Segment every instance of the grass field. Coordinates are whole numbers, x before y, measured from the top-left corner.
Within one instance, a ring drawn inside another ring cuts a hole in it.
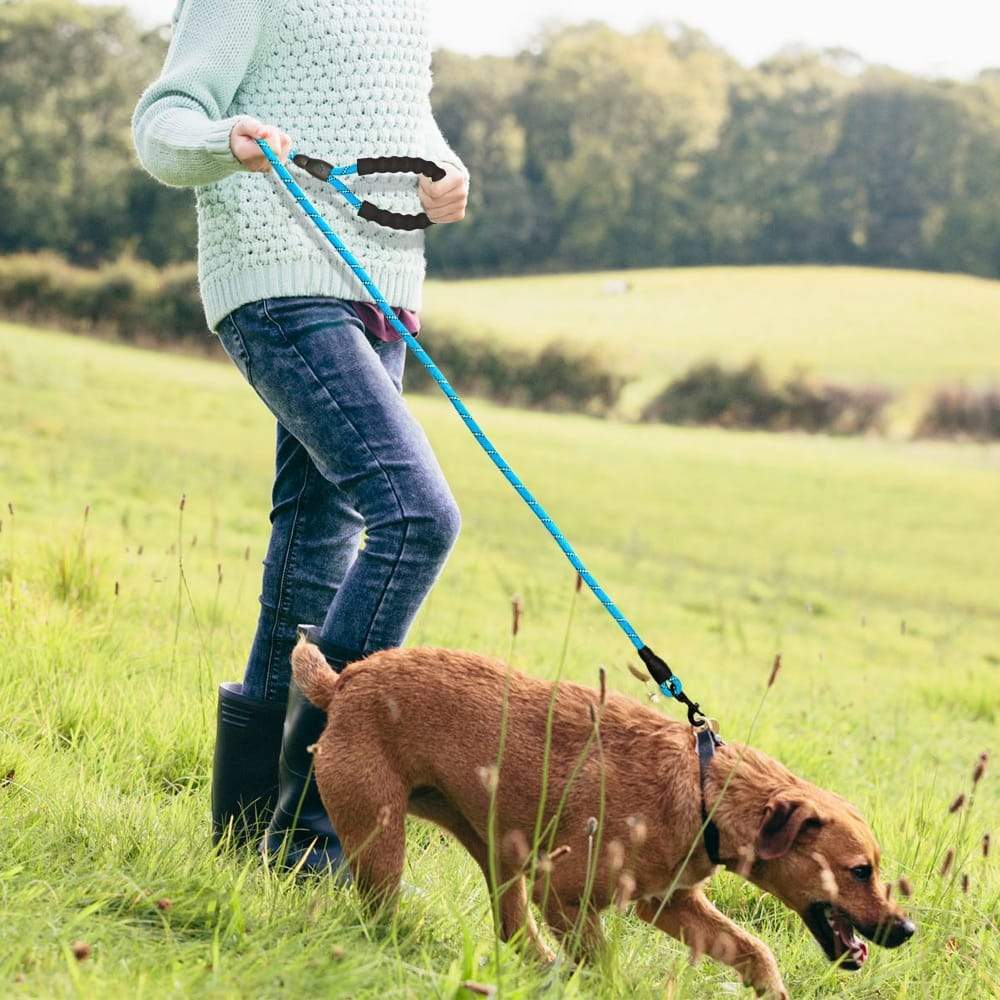
[[[496,965],[485,887],[465,853],[416,823],[411,830],[407,878],[427,893],[405,901],[391,926],[367,924],[351,894],[274,876],[249,859],[216,858],[208,850],[208,788],[216,682],[238,677],[251,634],[267,521],[272,427],[261,405],[230,367],[0,324],[0,995],[109,997],[469,997],[464,979],[499,984],[503,997],[706,997],[741,994],[730,971],[706,961],[691,969],[680,946],[627,916],[609,915],[610,956],[599,968],[541,972],[504,947]],[[785,662],[752,736],[755,745],[859,804],[881,838],[885,874],[910,878],[919,933],[903,950],[879,951],[853,976],[830,967],[797,917],[730,874],[717,877],[712,894],[720,907],[772,946],[793,997],[981,999],[1000,991],[1000,875],[978,845],[1000,813],[996,774],[987,774],[972,804],[948,814],[980,751],[996,748],[1000,689],[1000,448],[677,429],[531,414],[475,403],[484,423],[645,635],[734,739],[745,738],[776,652]],[[574,598],[573,577],[538,525],[487,463],[442,400],[416,396],[411,403],[433,438],[464,512],[463,537],[411,640],[509,654],[511,595],[523,596],[526,615],[512,655],[517,666],[544,677],[556,672]],[[803,269],[800,308],[812,318],[828,315],[829,339],[811,329],[811,357],[799,358],[790,333],[773,331],[746,306],[699,306],[698,272],[676,272],[656,293],[672,305],[656,331],[621,322],[614,350],[637,369],[648,354],[666,372],[704,353],[756,351],[840,373],[919,382],[940,376],[947,355],[954,374],[1000,371],[1000,347],[982,331],[982,310],[999,305],[996,286],[958,278],[933,279],[954,298],[927,296],[956,322],[932,344],[931,306],[910,309],[906,323],[882,326],[894,308],[871,286],[872,325],[834,343],[839,307],[832,285],[818,301],[816,273]],[[580,595],[568,634],[567,675],[592,683],[605,663],[612,687],[642,696],[626,668],[629,645],[587,595]],[[601,297],[599,278],[565,279],[566,333],[583,316],[582,336],[602,344],[597,328],[631,300]],[[448,307],[473,314],[502,298],[503,281]],[[431,300],[441,310],[458,287],[437,285]],[[937,873],[949,846],[958,854],[947,878]],[[769,292],[746,275],[744,291],[767,301]],[[575,281],[597,288],[585,302],[571,293]],[[531,309],[519,304],[503,322],[516,326]],[[746,334],[726,342],[727,325],[739,322]],[[74,941],[93,949],[83,962],[73,956]]]
[[[931,387],[963,380],[973,384],[1000,380],[1000,282],[964,276],[875,269],[785,266],[685,268],[428,283],[427,293],[428,325],[534,348],[555,339],[594,349],[635,380],[625,396],[626,409],[632,409],[697,361],[710,357],[732,366],[759,357],[774,374],[785,375],[800,366],[834,381],[884,384],[899,394],[898,415],[908,418]],[[609,293],[608,286],[625,280],[632,286],[627,294]]]

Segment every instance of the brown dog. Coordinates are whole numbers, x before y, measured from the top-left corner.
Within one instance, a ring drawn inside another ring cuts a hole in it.
[[[314,704],[328,712],[329,723],[315,749],[315,772],[322,799],[345,848],[357,886],[382,904],[396,897],[404,864],[406,813],[432,821],[454,835],[473,856],[498,894],[499,933],[506,940],[521,931],[545,959],[553,957],[531,919],[527,882],[551,929],[578,956],[601,946],[600,909],[635,902],[638,916],[688,944],[695,956],[707,954],[734,967],[761,994],[787,996],[770,949],[714,909],[703,889],[715,869],[701,836],[703,792],[692,730],[620,695],[606,697],[578,684],[541,682],[476,654],[439,649],[392,650],[375,654],[335,675],[316,646],[301,640],[293,655],[294,680]],[[879,849],[865,821],[848,802],[791,774],[777,762],[747,747],[731,744],[720,746],[705,768],[704,802],[719,832],[718,858],[800,914],[830,959],[857,970],[868,954],[853,930],[888,947],[900,946],[916,928],[890,900],[878,874]]]

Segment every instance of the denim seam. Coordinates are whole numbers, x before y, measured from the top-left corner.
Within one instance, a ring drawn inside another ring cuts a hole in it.
[[[275,649],[275,639],[280,622],[287,612],[286,603],[289,596],[288,589],[286,585],[289,575],[293,570],[293,560],[303,499],[309,484],[311,468],[311,463],[306,466],[302,486],[296,498],[294,514],[290,531],[290,538],[281,570],[278,597],[274,620],[268,645],[268,656],[265,674],[264,690],[267,697],[271,694],[271,683]]]
[[[401,561],[408,533],[408,525],[401,500],[391,478],[356,426],[344,412],[330,391],[295,345],[290,341],[279,321],[272,316],[268,308],[267,300],[261,300],[261,306],[265,316],[278,332],[287,346],[294,351],[303,365],[353,432],[380,472],[391,492],[404,527],[403,536],[391,570],[388,575],[371,621],[365,633],[365,639],[359,652],[364,652],[364,646],[374,627],[374,620],[383,603],[389,584]]]
[[[368,643],[383,605],[393,579],[397,571],[406,547],[409,530],[409,522],[403,520],[403,538],[392,567],[386,578],[382,591],[377,602],[359,651],[366,654],[373,652],[367,649]]]
[[[252,366],[249,352],[246,346],[245,338],[236,320],[235,311],[228,316],[235,335],[235,340],[240,350],[246,369],[246,380],[253,388],[252,375]]]

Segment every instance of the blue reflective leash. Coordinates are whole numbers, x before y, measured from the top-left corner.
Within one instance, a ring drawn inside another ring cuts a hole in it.
[[[705,721],[700,707],[683,692],[683,685],[667,664],[645,644],[629,621],[587,568],[551,517],[498,451],[425,349],[405,327],[364,268],[319,212],[266,141],[259,140],[258,144],[279,177],[302,210],[330,243],[365,288],[386,319],[443,392],[483,450],[553,538],[572,566],[632,643],[662,693],[685,704],[690,725],[699,726]],[[405,230],[426,229],[432,224],[425,214],[403,215],[389,212],[358,198],[340,177],[389,173],[412,173],[439,180],[445,173],[437,164],[417,158],[393,157],[362,159],[355,164],[339,167],[293,152],[292,161],[316,178],[329,184],[343,196],[362,218],[390,228]]]

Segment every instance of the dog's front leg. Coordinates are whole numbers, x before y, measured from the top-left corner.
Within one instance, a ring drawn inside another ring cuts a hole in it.
[[[746,985],[752,986],[759,996],[766,996],[775,1000],[787,1000],[788,995],[773,955],[764,943],[745,931],[716,909],[699,888],[678,891],[667,904],[656,898],[638,901],[637,912],[640,917],[688,946],[694,960],[705,954],[736,969]]]

